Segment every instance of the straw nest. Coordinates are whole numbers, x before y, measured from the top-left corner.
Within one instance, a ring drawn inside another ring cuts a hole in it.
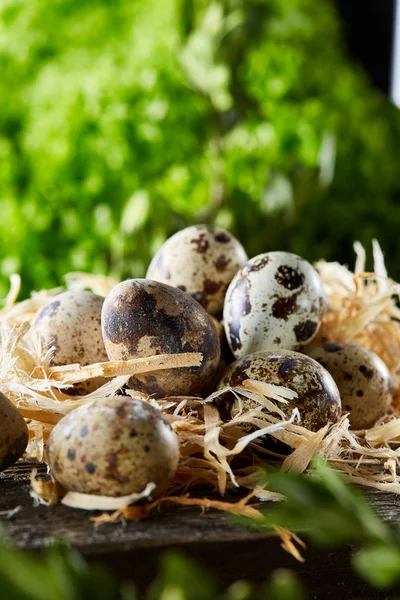
[[[365,272],[365,251],[359,243],[354,244],[357,257],[354,273],[340,264],[321,261],[316,264],[330,301],[331,309],[325,316],[315,344],[330,341],[342,341],[359,343],[377,353],[385,362],[391,373],[394,391],[394,400],[391,412],[383,417],[370,430],[350,431],[348,418],[344,414],[338,423],[313,432],[302,427],[297,411],[288,419],[278,407],[285,405],[285,414],[291,414],[290,403],[295,396],[289,389],[249,380],[241,387],[231,389],[242,407],[229,422],[223,422],[212,401],[225,390],[216,392],[207,398],[171,397],[157,400],[130,392],[155,406],[168,416],[179,438],[181,455],[180,465],[173,484],[164,496],[151,505],[135,507],[129,506],[136,498],[117,499],[106,507],[117,511],[100,519],[111,520],[122,514],[131,519],[143,516],[153,507],[163,503],[198,504],[256,517],[260,514],[248,501],[255,497],[261,501],[278,500],[280,496],[268,490],[268,484],[260,475],[272,460],[281,459],[281,469],[304,472],[315,454],[325,458],[331,467],[353,482],[381,490],[400,493],[400,480],[397,474],[400,434],[400,310],[397,304],[400,293],[400,285],[387,278],[383,257],[378,242],[373,242],[374,273]],[[29,325],[38,309],[61,289],[36,292],[27,300],[17,302],[21,280],[15,274],[11,279],[11,287],[0,313],[1,339],[0,390],[13,401],[27,421],[30,434],[27,458],[39,461],[45,461],[45,444],[52,427],[69,411],[96,398],[113,395],[134,374],[198,364],[202,357],[197,354],[166,355],[128,361],[100,363],[84,367],[77,365],[50,368],[45,366],[39,343]],[[90,289],[103,296],[117,283],[109,278],[79,273],[66,275],[68,289]],[[67,395],[70,384],[99,376],[109,377],[109,382],[90,394],[78,397]],[[32,479],[32,495],[43,503],[54,504],[60,493],[53,481],[45,482]],[[267,433],[291,447],[293,452],[285,456],[275,455],[261,444],[260,438]],[[83,508],[106,508],[102,502],[69,492],[63,502]],[[227,491],[238,487],[245,491],[240,501],[230,502],[215,498],[211,490],[223,497]],[[239,402],[245,398],[251,398],[248,411]],[[274,416],[264,409],[274,408]]]

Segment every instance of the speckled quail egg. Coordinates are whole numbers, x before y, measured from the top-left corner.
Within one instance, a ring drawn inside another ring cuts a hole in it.
[[[101,326],[101,311],[104,298],[88,291],[76,290],[70,290],[62,293],[52,298],[38,311],[32,324],[40,340],[43,355],[49,366],[58,366],[78,363],[83,366],[108,360],[102,337]],[[106,381],[100,377],[81,384],[77,384],[67,392],[77,394],[90,392]],[[52,347],[53,351],[49,353]]]
[[[143,279],[132,279],[120,283],[112,289],[105,300],[102,312],[102,326],[104,343],[110,360],[124,360],[161,354],[200,352],[203,356],[201,365],[197,367],[186,367],[163,370],[130,378],[129,385],[132,389],[157,397],[182,394],[193,395],[200,394],[212,384],[220,358],[220,345],[216,328],[208,313],[192,298],[181,290],[159,282]]]
[[[341,395],[343,412],[348,413],[351,428],[357,430],[371,427],[382,416],[386,413],[390,406],[392,399],[392,385],[389,371],[384,362],[376,354],[357,344],[341,343],[330,343],[310,351],[310,355],[329,371],[336,383]]]
[[[287,252],[269,252],[250,259],[242,269],[236,274],[227,291],[224,307],[224,324],[228,341],[236,358],[240,358],[252,352],[279,348],[293,350],[298,350],[316,335],[324,312],[324,292],[320,277],[310,263],[298,256]]]
[[[4,470],[16,462],[22,456],[26,449],[29,440],[28,429],[24,419],[12,402],[4,395],[0,392],[0,421],[1,425],[0,432],[0,471]]]
[[[155,255],[148,269],[146,277],[155,280],[177,287],[185,291],[201,304],[211,314],[218,314],[222,312],[226,289],[235,274],[246,262],[247,256],[241,244],[232,234],[218,227],[211,227],[204,225],[197,225],[183,229],[168,239]]]
[[[287,405],[278,405],[289,417],[296,406],[299,410],[301,419],[301,425],[315,432],[329,422],[333,423],[337,422],[341,414],[341,401],[338,389],[331,375],[316,361],[307,356],[296,352],[284,350],[256,352],[236,361],[226,369],[218,385],[218,390],[228,386],[240,386],[244,380],[251,379],[285,387],[298,393],[298,399],[290,400]],[[222,417],[226,419],[234,415],[238,406],[237,401],[232,393],[228,392],[215,401]],[[251,400],[242,400],[245,404],[252,404]]]
[[[138,398],[118,397],[100,398],[90,403],[80,406],[62,418],[52,431],[47,442],[47,459],[55,478],[67,489],[89,494],[109,496],[121,496],[143,491],[147,484],[152,482],[156,484],[156,488],[152,495],[158,495],[174,477],[179,462],[179,451],[177,437],[170,424],[160,411]]]

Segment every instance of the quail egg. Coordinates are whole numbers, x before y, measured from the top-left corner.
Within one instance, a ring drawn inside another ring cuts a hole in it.
[[[110,360],[124,360],[161,354],[200,352],[203,356],[200,367],[188,367],[163,370],[130,378],[129,385],[132,389],[157,397],[172,395],[195,395],[204,391],[213,383],[220,357],[220,345],[216,327],[207,312],[192,298],[181,290],[159,282],[143,279],[131,279],[123,282],[114,287],[105,299],[102,314],[102,326],[104,343]]]
[[[218,390],[228,386],[234,387],[241,385],[244,380],[252,379],[280,386],[285,386],[298,394],[298,399],[290,400],[288,405],[278,405],[289,417],[296,406],[299,410],[301,419],[301,425],[313,431],[317,431],[329,422],[334,423],[339,420],[341,413],[341,401],[338,389],[332,377],[319,363],[307,356],[296,352],[284,350],[256,352],[236,361],[227,368],[218,385]],[[229,419],[237,410],[237,401],[232,393],[228,392],[221,397],[217,399],[216,403],[222,418]],[[244,404],[253,402],[244,400]]]
[[[247,256],[241,244],[232,234],[218,227],[211,227],[204,225],[197,225],[183,229],[168,239],[155,255],[148,269],[146,277],[155,280],[177,287],[185,291],[201,304],[211,314],[218,314],[222,312],[226,289],[235,274],[246,262]]]
[[[336,383],[340,392],[343,406],[343,412],[348,413],[351,428],[357,430],[371,427],[382,416],[388,411],[392,401],[392,385],[389,371],[385,364],[376,354],[357,344],[341,343],[330,343],[318,348],[314,349],[308,354],[329,371]]]
[[[239,358],[256,351],[278,349],[298,350],[315,336],[320,326],[324,310],[324,291],[320,277],[310,263],[298,256],[287,252],[270,252],[253,257],[235,276],[227,291],[224,307],[224,324],[228,341],[235,357]]]
[[[101,310],[105,298],[88,291],[73,290],[62,293],[52,298],[38,311],[32,324],[39,338],[44,358],[49,366],[58,366],[78,363],[83,366],[108,360],[102,337],[101,326]],[[70,393],[86,393],[95,389],[107,380],[101,378],[97,378],[77,385],[67,391]]]
[[[28,429],[24,419],[12,402],[4,395],[0,392],[0,421],[1,425],[0,432],[0,471],[4,470],[16,462],[22,456],[26,449],[29,440]]]
[[[152,495],[158,495],[174,477],[179,462],[179,451],[177,437],[170,424],[160,411],[143,401],[135,398],[121,397],[100,398],[77,408],[63,417],[53,429],[47,443],[47,460],[54,476],[66,489],[83,493],[110,496],[121,496],[142,491],[148,483],[154,482],[157,486]]]

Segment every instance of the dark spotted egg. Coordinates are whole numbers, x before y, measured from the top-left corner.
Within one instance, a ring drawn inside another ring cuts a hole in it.
[[[159,282],[145,279],[133,279],[122,282],[113,288],[105,300],[102,312],[102,326],[104,343],[110,360],[124,360],[162,354],[170,354],[192,352],[202,352],[203,358],[200,367],[187,367],[168,369],[130,378],[129,385],[132,389],[157,397],[173,395],[196,395],[208,390],[209,386],[213,383],[220,359],[220,344],[217,330],[210,316],[194,299],[181,290]]]
[[[0,392],[0,421],[1,425],[0,430],[0,471],[4,470],[16,462],[22,456],[26,449],[29,440],[28,429],[24,419],[13,403],[4,395]]]
[[[349,413],[350,428],[357,430],[372,427],[378,419],[384,415],[390,407],[392,400],[392,385],[389,371],[385,364],[376,354],[357,344],[341,343],[330,343],[312,350],[308,353],[329,371],[338,386],[342,399],[343,413]]]
[[[32,325],[38,336],[40,342],[43,360],[50,366],[59,366],[78,363],[83,366],[108,360],[102,337],[101,326],[101,312],[104,298],[89,291],[77,290],[69,290],[53,297],[39,310],[34,319]],[[75,386],[68,391],[73,394],[86,393],[95,389],[106,381],[104,378],[97,378]]]
[[[107,496],[121,496],[143,491],[147,484],[152,482],[157,486],[152,495],[158,495],[174,477],[179,462],[179,451],[177,437],[170,424],[160,411],[138,398],[116,397],[101,398],[77,408],[61,419],[51,432],[47,444],[47,460],[54,476],[66,489],[83,493]]]
[[[288,404],[279,404],[279,406],[289,417],[296,406],[300,411],[301,425],[313,431],[317,431],[329,422],[334,423],[338,421],[341,415],[341,401],[338,389],[331,375],[316,361],[307,356],[296,352],[284,350],[256,352],[236,361],[227,368],[218,385],[217,389],[240,386],[244,380],[251,379],[289,388],[298,394],[298,399],[290,400]],[[222,418],[228,418],[234,415],[238,408],[238,401],[232,393],[228,392],[215,401]],[[243,399],[243,404],[249,408],[254,408],[252,400]]]
[[[227,338],[234,354],[238,359],[252,352],[279,348],[293,350],[298,350],[315,336],[320,326],[324,310],[324,290],[319,276],[310,263],[298,256],[287,252],[269,252],[250,259],[234,278],[227,291],[224,307],[224,322]]]
[[[247,259],[246,254],[241,244],[232,234],[218,227],[211,227],[204,225],[197,225],[183,229],[168,239],[155,255],[149,267],[146,277],[155,280],[177,287],[185,291],[201,304],[211,314],[218,314],[222,312],[226,289],[236,272],[243,266]]]

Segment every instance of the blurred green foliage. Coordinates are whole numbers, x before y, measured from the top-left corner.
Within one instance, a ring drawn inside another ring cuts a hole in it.
[[[0,293],[7,289],[7,274],[18,270],[23,276],[24,292],[61,283],[63,273],[74,270],[109,273],[117,277],[142,276],[153,253],[172,232],[194,222],[216,223],[235,232],[251,255],[277,248],[294,251],[310,259],[352,260],[351,246],[354,238],[366,243],[375,235],[386,251],[390,274],[400,279],[396,253],[400,218],[400,182],[397,157],[400,146],[400,113],[380,93],[372,89],[364,73],[349,62],[344,48],[339,20],[329,0],[51,0],[2,0],[0,7],[0,243]]]
[[[400,582],[400,528],[398,523],[390,525],[379,518],[369,500],[360,490],[343,479],[320,459],[314,459],[312,476],[307,476],[281,471],[265,471],[265,479],[269,489],[282,494],[284,500],[276,504],[274,508],[265,509],[262,522],[241,518],[242,522],[253,528],[270,530],[274,527],[279,526],[295,532],[311,541],[312,545],[324,548],[339,548],[350,544],[354,545],[351,560],[353,570],[373,588],[388,588]]]
[[[84,600],[88,599],[107,600],[305,600],[307,596],[301,582],[294,573],[284,570],[273,571],[265,583],[260,585],[244,581],[237,581],[225,590],[206,569],[181,553],[169,551],[162,554],[160,567],[156,578],[148,587],[145,593],[139,593],[136,586],[133,582],[120,583],[106,565],[87,564],[78,552],[63,543],[58,542],[48,548],[40,557],[16,549],[2,541],[0,545],[0,580],[2,600]]]

